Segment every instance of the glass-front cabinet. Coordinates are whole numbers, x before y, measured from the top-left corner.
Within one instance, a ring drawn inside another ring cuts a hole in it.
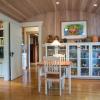
[[[63,46],[57,47],[49,45],[51,44],[45,45],[46,51],[46,56],[51,56],[56,53],[61,54],[65,54],[67,60],[71,61],[72,63],[71,70],[71,74],[74,79],[75,77],[79,78],[77,77],[82,78],[95,78],[93,79],[99,78],[100,80],[100,43],[98,42],[95,43],[91,42],[86,43],[86,42],[84,43],[65,43],[61,45]]]
[[[77,45],[69,44],[68,47],[68,60],[72,62],[73,64],[71,68],[71,72],[72,76],[77,76],[78,74],[78,46]]]
[[[92,67],[92,76],[100,76],[100,44],[96,44],[92,45],[92,65],[91,63]]]

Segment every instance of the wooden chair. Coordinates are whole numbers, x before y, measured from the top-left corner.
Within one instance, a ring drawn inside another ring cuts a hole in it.
[[[59,82],[59,89],[60,93],[59,91],[61,97],[61,89],[62,89],[64,85],[63,86],[65,76],[63,72],[62,73],[61,65],[61,61],[60,57],[55,57],[51,56],[53,57],[47,57],[44,59],[45,61],[44,65],[45,69],[45,93],[47,96],[47,92],[50,86],[50,83],[53,82]]]

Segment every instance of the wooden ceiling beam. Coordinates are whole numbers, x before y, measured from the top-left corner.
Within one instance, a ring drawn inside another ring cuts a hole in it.
[[[81,0],[80,3],[81,1],[80,9],[81,11],[85,11],[87,6],[88,0]]]
[[[8,0],[10,1],[6,1],[8,2],[18,10],[26,16],[26,20],[27,19],[33,14],[31,11],[31,9],[30,9],[28,4],[26,4],[28,3],[23,0]],[[9,11],[11,11],[10,9]],[[22,16],[21,15],[21,17],[22,17]]]
[[[51,0],[54,10],[55,11],[56,0]]]
[[[77,3],[77,0],[73,0],[72,3],[72,11],[76,10],[79,5],[79,3]],[[75,5],[78,4],[78,6]],[[79,1],[80,0],[78,0],[78,1]]]
[[[100,15],[100,6],[96,9],[95,13]]]
[[[72,0],[68,0],[68,10],[71,11],[72,9]]]
[[[32,9],[34,12],[35,10],[35,13],[39,14],[40,12],[38,8],[36,6],[34,2],[34,5],[32,0],[25,0]]]
[[[8,16],[17,21],[22,22],[24,20],[20,17],[19,17],[8,11],[6,9],[0,8],[0,12],[3,13],[3,14]]]
[[[22,19],[26,19],[28,18],[24,15],[26,14],[24,14],[17,9],[8,2],[6,1],[8,0],[0,0],[0,2],[1,2],[6,6],[10,8],[12,10],[17,14],[21,16],[22,17],[24,18]]]
[[[54,6],[51,0],[47,0],[48,6],[50,9],[50,11],[54,11]]]

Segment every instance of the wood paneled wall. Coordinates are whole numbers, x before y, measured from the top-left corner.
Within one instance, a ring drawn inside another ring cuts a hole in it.
[[[42,34],[43,38],[43,42],[45,42],[47,38],[48,34],[57,35],[61,38],[61,22],[66,21],[75,21],[86,20],[87,22],[87,30],[88,36],[94,35],[94,34],[98,36],[100,36],[100,15],[95,14],[93,13],[77,12],[73,11],[75,12],[71,11],[65,11],[61,12],[56,12],[56,34],[55,31],[55,13],[53,12],[51,12],[39,15],[34,17],[34,19],[30,19],[30,21],[43,21],[43,36]]]

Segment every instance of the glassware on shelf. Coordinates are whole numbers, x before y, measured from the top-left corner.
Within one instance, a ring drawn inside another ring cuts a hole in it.
[[[82,77],[84,75],[89,75],[89,69],[87,68],[81,68],[81,73]]]
[[[100,76],[100,69],[97,68],[93,68],[93,70],[92,75],[95,76]]]
[[[72,68],[71,71],[71,75],[77,75],[77,68]]]
[[[4,56],[4,48],[2,47],[0,47],[0,58],[3,58]]]

